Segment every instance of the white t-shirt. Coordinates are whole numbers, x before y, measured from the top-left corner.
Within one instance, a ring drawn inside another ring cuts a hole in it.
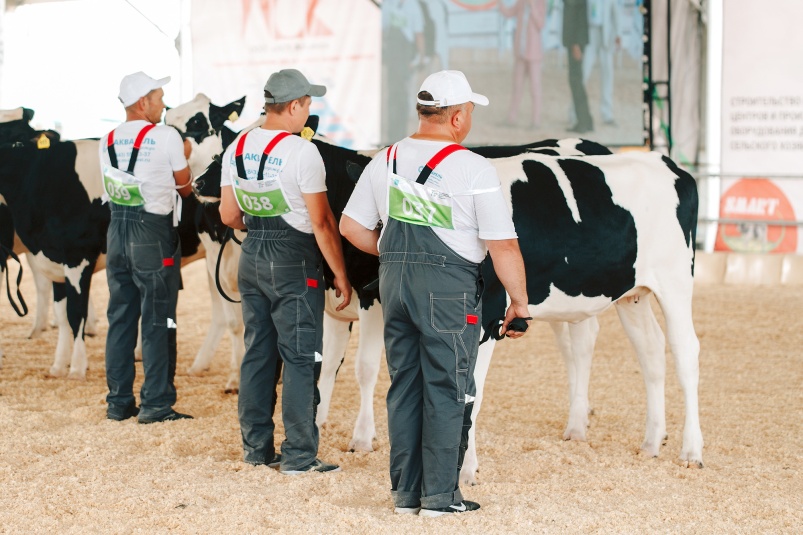
[[[496,170],[490,162],[483,157],[467,150],[462,150],[450,154],[436,166],[426,182],[426,186],[453,195],[452,216],[455,230],[431,227],[439,238],[455,252],[471,262],[480,263],[485,257],[487,250],[484,240],[498,240],[518,238],[515,230]],[[376,154],[363,172],[343,212],[368,229],[374,229],[381,218],[384,230],[387,226],[388,216],[387,198],[388,194],[388,173],[387,154],[388,148]],[[408,137],[399,142],[397,150],[397,164],[396,173],[412,181],[416,180],[426,163],[440,150],[450,144],[446,142],[414,139]],[[464,195],[471,191],[483,191],[474,195]]]
[[[293,135],[282,139],[272,150],[266,162],[264,172],[265,181],[275,180],[276,173],[280,171],[279,178],[284,196],[293,212],[280,216],[290,225],[301,232],[312,233],[312,226],[307,207],[302,194],[318,193],[327,191],[325,180],[325,167],[320,154],[314,144],[298,136]],[[268,130],[258,127],[248,133],[243,150],[243,162],[248,180],[256,180],[264,148],[281,131],[275,130]],[[232,178],[237,176],[235,153],[240,136],[229,146],[224,154],[221,176],[221,187],[232,187]]]
[[[176,129],[165,125],[157,125],[147,133],[141,144],[133,174],[142,182],[141,191],[145,200],[144,207],[145,211],[159,215],[166,215],[172,213],[176,192],[176,185],[173,173],[185,169],[188,164],[184,154],[184,146],[180,135]],[[127,170],[136,137],[142,129],[150,123],[144,120],[137,120],[124,123],[114,130],[114,145],[119,169],[123,172]],[[101,139],[99,150],[101,166],[111,164],[108,152],[108,134]]]

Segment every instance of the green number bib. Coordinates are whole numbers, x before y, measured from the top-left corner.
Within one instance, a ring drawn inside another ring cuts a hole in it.
[[[390,175],[388,198],[388,216],[397,220],[412,224],[449,229],[453,229],[452,209],[453,199],[447,194],[408,180],[397,175]]]
[[[236,178],[233,187],[238,204],[244,213],[257,217],[274,217],[286,214],[292,211],[278,184],[278,179],[274,181],[272,186],[264,181],[238,180]]]
[[[144,198],[141,191],[141,185],[134,176],[109,166],[104,166],[103,173],[104,190],[106,191],[110,201],[116,204],[126,206],[140,206],[144,204]]]

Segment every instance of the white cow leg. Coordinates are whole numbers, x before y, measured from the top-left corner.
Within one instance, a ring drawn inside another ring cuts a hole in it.
[[[98,318],[92,299],[91,292],[87,297],[87,317],[86,324],[84,330],[84,334],[89,336],[93,336],[97,335],[97,324]]]
[[[32,339],[39,337],[49,326],[48,318],[50,307],[53,297],[53,286],[51,280],[44,275],[32,255],[28,252],[27,256],[29,269],[33,276],[36,292],[36,310],[34,316],[34,322],[27,338]]]
[[[141,317],[138,323],[138,329],[137,342],[134,351],[134,357],[136,362],[142,362],[142,332]]]
[[[563,440],[574,440],[585,441],[587,429],[589,422],[589,414],[590,406],[588,398],[588,393],[594,346],[599,330],[598,319],[594,316],[580,322],[567,325],[571,343],[571,352],[573,359],[574,378],[569,380],[570,384],[574,384],[572,396],[570,400],[569,419],[563,435]]]
[[[221,302],[230,337],[231,345],[231,353],[230,370],[229,375],[225,389],[225,393],[238,393],[239,387],[240,369],[244,355],[245,350],[244,343],[244,325],[242,315],[242,309],[239,303]]]
[[[88,362],[84,337],[84,330],[88,314],[89,294],[96,259],[74,268],[65,268],[66,288],[67,319],[70,326],[73,339],[69,379],[85,380]]]
[[[317,410],[316,423],[319,428],[324,426],[327,420],[331,402],[336,375],[344,359],[350,335],[350,323],[332,318],[327,312],[323,314],[323,357],[318,385],[320,400]]]
[[[359,339],[355,364],[355,372],[360,388],[360,410],[349,446],[350,451],[362,451],[369,452],[373,451],[372,442],[376,435],[373,401],[375,388],[380,367],[381,356],[384,345],[384,325],[381,305],[376,301],[368,310],[359,308]]]
[[[649,295],[636,300],[624,300],[617,303],[616,309],[626,333],[636,350],[645,384],[647,399],[647,412],[645,436],[641,449],[644,453],[652,457],[658,456],[660,448],[666,437],[665,402],[665,377],[666,373],[665,350],[665,338],[651,308]]]
[[[656,295],[665,317],[669,344],[674,357],[678,378],[684,393],[685,409],[685,422],[680,459],[688,465],[703,466],[702,451],[704,443],[700,426],[698,396],[699,370],[699,341],[695,332],[692,320],[692,281],[690,277],[687,288],[682,288],[664,296]]]
[[[483,398],[484,386],[496,342],[491,338],[483,344],[479,346],[477,361],[475,367],[474,378],[476,386],[476,394],[471,418],[472,424],[469,434],[468,446],[465,455],[461,469],[459,481],[461,485],[477,485],[476,476],[479,467],[476,446],[476,436],[477,420]]]
[[[576,365],[571,346],[571,337],[569,331],[569,324],[566,322],[548,322],[553,331],[558,348],[563,358],[566,368],[569,387],[569,400],[571,401],[574,397],[576,389]]]
[[[58,339],[54,362],[49,371],[49,375],[53,377],[65,377],[68,372],[68,365],[70,360],[73,341],[71,331],[67,317],[66,283],[54,283],[54,316],[56,321],[58,332]]]
[[[224,317],[223,302],[223,298],[219,295],[214,281],[207,272],[207,277],[209,286],[211,301],[211,323],[207,331],[203,342],[191,366],[187,371],[187,375],[197,376],[208,370],[215,353],[216,349],[219,344],[226,329],[226,318]]]

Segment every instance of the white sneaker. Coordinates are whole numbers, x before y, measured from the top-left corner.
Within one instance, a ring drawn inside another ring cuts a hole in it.
[[[397,514],[406,514],[417,515],[421,509],[420,505],[419,507],[395,507],[394,512]]]

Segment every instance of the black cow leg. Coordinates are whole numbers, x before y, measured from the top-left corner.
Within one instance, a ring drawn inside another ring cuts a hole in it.
[[[86,376],[87,362],[87,357],[84,339],[84,329],[86,325],[88,310],[88,298],[92,276],[97,259],[92,259],[77,275],[78,287],[73,286],[74,278],[66,284],[66,314],[72,336],[72,356],[68,378],[84,380]]]

